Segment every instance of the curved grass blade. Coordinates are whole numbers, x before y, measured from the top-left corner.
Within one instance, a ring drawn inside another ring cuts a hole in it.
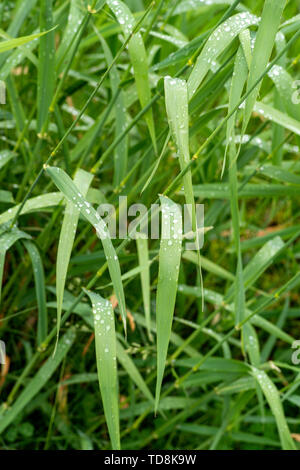
[[[44,270],[42,260],[38,249],[35,244],[30,241],[23,241],[24,244],[29,254],[32,264],[35,282],[36,296],[38,307],[38,314],[37,337],[37,342],[39,346],[46,338],[48,330],[48,324],[47,301],[46,296],[45,281]]]
[[[73,203],[67,200],[65,209],[65,213],[59,238],[56,267],[56,285],[57,307],[57,339],[59,336],[60,324],[64,290],[68,267],[77,227],[80,211]],[[80,169],[76,173],[74,179],[74,183],[80,192],[85,197],[93,178],[93,175]]]
[[[23,410],[46,384],[66,355],[71,347],[75,339],[75,330],[72,326],[59,341],[55,357],[50,356],[38,371],[34,377],[30,380],[13,405],[7,409],[4,413],[0,415],[0,434],[18,417]]]
[[[84,290],[89,297],[93,307],[95,336],[96,357],[99,383],[105,416],[112,445],[112,449],[116,450],[120,449],[119,411],[118,384],[116,357],[116,339],[114,313],[110,301],[104,299],[99,295],[85,289]]]
[[[247,85],[247,92],[252,88],[261,75],[262,70],[266,69],[269,60],[275,43],[275,38],[280,22],[282,13],[286,3],[286,0],[265,0],[262,15],[255,42],[251,63]],[[244,135],[248,124],[257,98],[261,87],[261,81],[247,98],[245,104],[245,110],[242,129],[242,133]]]
[[[128,50],[134,71],[137,90],[139,98],[142,108],[148,105],[151,99],[151,94],[149,82],[149,78],[147,56],[145,48],[141,34],[138,32],[133,35],[128,44]],[[127,36],[133,32],[134,24],[135,20],[130,10],[126,4],[119,0],[107,0],[107,4],[113,12],[122,28],[125,35]],[[149,109],[145,115],[145,117],[154,148],[156,153],[156,139],[155,132],[152,109]]]
[[[191,99],[202,82],[214,62],[218,57],[234,39],[237,36],[245,29],[249,28],[249,26],[256,25],[259,23],[259,18],[247,12],[243,12],[233,16],[225,21],[211,34],[199,56],[188,80],[188,91],[189,99]]]
[[[157,411],[159,402],[161,388],[165,366],[173,319],[177,289],[182,243],[182,216],[180,210],[176,204],[167,197],[160,196],[162,216],[162,230],[159,254],[159,267],[157,291],[156,302],[156,323],[157,345],[157,375],[155,401],[155,412]]]
[[[60,191],[66,196],[68,200],[72,202],[86,219],[90,222],[95,229],[98,236],[101,240],[107,260],[109,271],[118,301],[119,306],[124,326],[125,334],[126,332],[126,311],[125,300],[121,276],[121,272],[118,258],[110,238],[108,230],[106,225],[99,215],[95,210],[90,203],[88,203],[69,176],[64,171],[59,168],[46,166],[45,171],[51,178]]]

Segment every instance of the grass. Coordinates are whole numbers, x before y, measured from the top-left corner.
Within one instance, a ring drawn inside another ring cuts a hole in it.
[[[1,295],[0,338],[6,344],[6,362],[0,366],[0,449],[221,449],[232,450],[299,449],[299,367],[294,342],[299,339],[299,182],[300,109],[296,82],[299,75],[299,5],[295,0],[235,1],[167,1],[35,0],[1,3],[0,79],[5,83],[6,104],[0,105],[0,291]],[[184,222],[176,207],[187,203],[194,232],[199,230],[195,204],[204,204],[204,244],[195,251],[187,251]],[[137,226],[143,233],[158,214],[157,206],[162,208],[162,229],[171,228],[171,239],[163,236],[146,239],[135,236]],[[115,207],[114,220],[123,233],[128,222],[128,234],[116,238],[107,230],[107,212]],[[131,212],[125,225],[122,217],[127,205]],[[107,206],[101,215],[96,210],[100,203]]]

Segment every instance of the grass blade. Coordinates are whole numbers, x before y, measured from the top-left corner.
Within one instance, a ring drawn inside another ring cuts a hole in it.
[[[245,29],[252,25],[257,25],[259,22],[259,18],[247,12],[243,12],[231,17],[225,21],[211,34],[199,56],[188,80],[188,89],[189,99],[191,99],[202,82],[212,65],[214,61],[216,61],[218,57],[234,39],[237,36]]]
[[[37,305],[38,303],[38,315],[37,338],[37,342],[39,346],[46,339],[48,331],[48,324],[47,301],[46,296],[45,281],[44,270],[41,257],[38,249],[35,244],[28,240],[23,242],[29,254],[32,264],[35,282]]]
[[[53,27],[52,8],[53,0],[41,0],[40,19],[40,30],[44,32],[50,31],[47,34],[41,37],[39,47],[38,83],[37,84],[38,88],[37,107],[38,105],[37,114],[37,132],[40,133],[47,122],[49,115],[49,108],[54,91],[55,77],[55,56],[54,31],[50,29]]]
[[[278,391],[274,384],[265,372],[254,367],[252,367],[252,374],[257,381],[261,388],[264,394],[273,414],[275,418],[282,447],[285,450],[297,450],[292,438],[285,418],[283,409]]]
[[[14,227],[9,231],[3,231],[0,235],[0,302],[1,300],[2,281],[3,277],[4,265],[6,253],[14,244],[18,239],[25,238],[29,239],[32,237],[31,236],[15,227]]]
[[[168,198],[160,196],[162,215],[162,236],[160,244],[159,259],[159,269],[157,290],[156,303],[156,323],[157,345],[157,376],[155,402],[155,412],[157,411],[159,402],[160,394],[171,331],[176,298],[182,243],[182,216],[176,204]]]
[[[147,55],[141,34],[138,32],[133,35],[128,44],[128,48],[132,64],[134,71],[137,90],[142,109],[149,104],[151,98],[151,94],[148,75]],[[124,32],[125,36],[127,36],[132,33],[135,21],[133,16],[130,10],[126,4],[119,0],[107,0],[108,5],[115,15]],[[155,132],[152,109],[149,109],[145,115],[145,117],[154,148],[156,153],[156,139]]]
[[[38,33],[27,36],[22,37],[13,39],[11,39],[0,42],[0,53],[2,53],[10,50],[20,46],[37,39],[42,36],[43,36],[49,32],[50,31],[46,31],[44,32]]]
[[[46,384],[49,380],[70,349],[75,339],[75,332],[74,328],[70,328],[60,340],[58,344],[57,351],[55,357],[50,356],[31,380],[30,380],[13,405],[4,412],[0,417],[0,433],[2,433],[14,420],[38,393]]]
[[[141,271],[140,271],[142,291],[144,307],[146,323],[147,325],[148,338],[152,341],[151,326],[150,300],[150,282],[149,259],[148,244],[148,240],[143,238],[138,237],[136,240],[138,256],[139,264]]]
[[[71,202],[79,209],[81,214],[92,224],[101,240],[106,257],[110,274],[118,301],[125,332],[126,334],[126,313],[125,300],[121,276],[121,271],[117,255],[111,241],[107,227],[99,215],[95,210],[90,203],[88,203],[70,178],[64,171],[59,168],[46,166],[45,170],[58,188],[67,198]]]
[[[286,1],[284,0],[265,0],[261,20],[256,37],[247,85],[247,92],[251,89],[261,75],[261,71],[266,68],[274,46],[276,34],[280,23],[281,17]],[[261,81],[254,90],[250,94],[246,100],[245,105],[245,112],[243,120],[242,134],[244,134],[250,119],[252,111],[261,87]]]
[[[94,320],[95,337],[96,357],[99,383],[104,411],[111,441],[112,445],[112,449],[116,450],[120,449],[119,412],[118,383],[116,357],[116,339],[114,313],[110,301],[104,299],[100,296],[90,291],[84,290],[91,300],[93,308]]]
[[[67,200],[65,209],[65,213],[59,239],[56,266],[56,284],[57,306],[57,341],[59,336],[60,324],[64,290],[69,262],[74,241],[79,217],[80,211],[73,203]],[[93,178],[91,174],[80,169],[76,173],[74,179],[74,183],[80,192],[85,197]]]

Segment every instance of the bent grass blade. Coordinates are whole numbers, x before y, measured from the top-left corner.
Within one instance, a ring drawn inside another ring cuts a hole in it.
[[[64,171],[57,167],[45,166],[45,170],[59,190],[66,196],[69,201],[73,203],[80,212],[96,230],[97,234],[101,240],[107,260],[109,271],[118,301],[125,332],[126,334],[126,311],[125,300],[121,276],[121,271],[118,258],[110,238],[108,228],[100,216],[89,202],[85,199],[72,180]]]

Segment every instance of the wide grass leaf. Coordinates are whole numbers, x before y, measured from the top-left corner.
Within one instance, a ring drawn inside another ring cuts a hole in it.
[[[159,401],[162,382],[166,361],[171,331],[176,298],[182,243],[182,216],[180,210],[176,204],[168,198],[160,196],[162,216],[162,235],[160,243],[159,258],[159,267],[157,291],[156,302],[156,323],[157,345],[157,375],[155,405],[155,410],[157,410]]]
[[[91,301],[93,306],[94,322],[95,337],[96,357],[99,383],[105,416],[113,449],[116,450],[120,449],[119,411],[118,386],[118,382],[116,356],[116,338],[114,313],[110,301],[103,298],[99,295],[87,290],[85,290]]]
[[[48,31],[44,32],[43,32],[22,37],[13,39],[11,39],[0,42],[0,53],[10,50],[25,44],[34,40],[36,40],[40,37],[48,33]]]

